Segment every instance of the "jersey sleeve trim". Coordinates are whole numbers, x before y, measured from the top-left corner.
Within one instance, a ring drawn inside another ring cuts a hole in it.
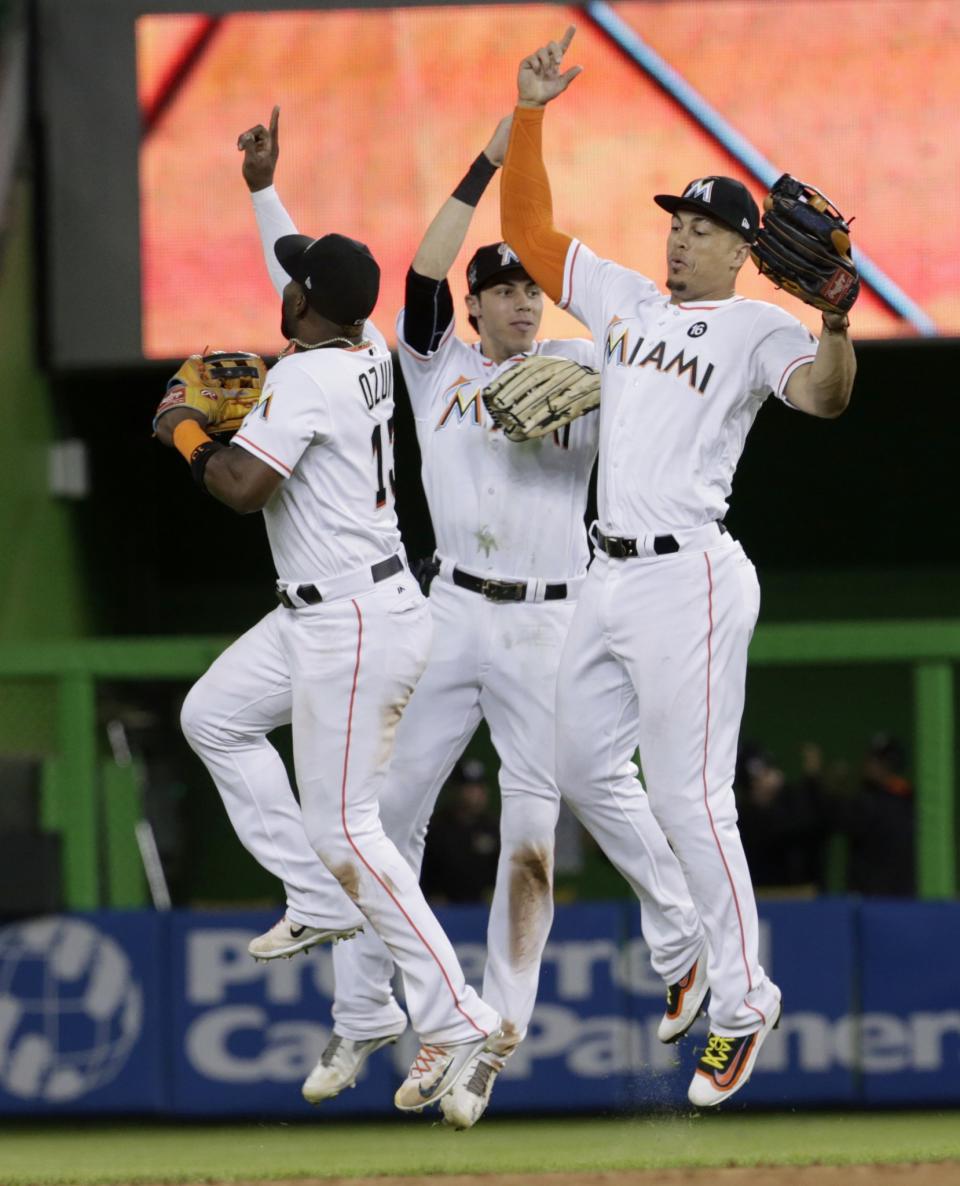
[[[567,309],[573,297],[573,276],[577,258],[581,245],[580,240],[573,240],[568,255],[563,284],[563,289],[558,307],[562,309]]]
[[[233,438],[233,442],[239,445],[252,454],[260,456],[263,460],[284,477],[288,477],[292,475],[293,470],[277,458],[248,438],[243,436],[238,431]]]
[[[816,358],[815,354],[808,354],[799,356],[788,363],[783,372],[779,381],[776,392],[777,398],[785,399],[785,387],[790,377],[800,366],[812,364]]]

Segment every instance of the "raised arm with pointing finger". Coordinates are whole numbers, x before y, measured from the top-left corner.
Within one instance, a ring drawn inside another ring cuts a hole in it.
[[[502,232],[534,278],[554,301],[561,301],[565,262],[572,238],[554,228],[551,191],[542,155],[542,122],[545,105],[564,92],[582,68],[576,65],[561,74],[560,65],[574,34],[574,28],[569,26],[562,40],[551,42],[523,60],[518,71],[518,102],[501,182],[501,206]]]
[[[267,269],[274,288],[281,295],[290,278],[278,262],[273,245],[283,236],[297,233],[297,228],[282,203],[274,186],[274,176],[279,156],[279,122],[280,108],[276,105],[272,110],[269,127],[259,124],[241,134],[238,140],[238,149],[244,153],[242,175],[250,191]]]

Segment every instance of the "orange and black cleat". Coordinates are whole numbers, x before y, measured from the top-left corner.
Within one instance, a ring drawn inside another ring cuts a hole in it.
[[[748,1082],[761,1047],[768,1034],[779,1025],[783,1005],[778,1003],[777,1008],[757,1031],[736,1037],[727,1037],[710,1032],[706,1047],[699,1061],[688,1091],[689,1101],[699,1107],[715,1106],[727,1100]]]

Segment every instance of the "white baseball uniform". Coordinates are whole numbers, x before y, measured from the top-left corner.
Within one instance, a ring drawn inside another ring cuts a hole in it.
[[[578,807],[585,799],[595,804],[590,826],[615,863],[626,870],[644,865],[643,843],[622,828],[621,802],[636,791],[636,769],[631,763],[638,721],[640,758],[651,808],[678,856],[710,944],[711,1030],[730,1037],[755,1031],[777,1007],[780,993],[759,964],[754,894],[739,835],[732,784],[744,693],[747,651],[759,610],[759,587],[753,566],[739,544],[721,528],[735,468],[754,418],[770,392],[782,399],[790,374],[814,358],[815,340],[793,317],[773,305],[736,296],[718,301],[672,304],[649,279],[595,255],[575,239],[567,252],[562,302],[595,334],[602,368],[601,434],[598,491],[599,532],[608,537],[636,540],[636,557],[613,558],[598,550],[577,606],[561,664],[558,689],[558,773],[561,789]]]
[[[435,352],[421,355],[405,341],[403,310],[397,321],[401,365],[412,405],[421,452],[423,480],[435,532],[440,570],[429,590],[435,630],[428,667],[398,731],[395,759],[382,807],[385,828],[415,869],[421,866],[427,826],[440,790],[483,717],[500,760],[501,851],[489,920],[483,994],[518,1036],[525,1033],[535,1002],[542,951],[552,922],[553,841],[560,801],[554,774],[556,672],[588,557],[583,519],[588,483],[596,452],[598,416],[585,416],[557,434],[521,445],[509,442],[493,424],[480,396],[484,386],[523,356],[498,364],[455,336],[452,318]],[[337,990],[334,1011],[337,1031],[355,1039],[390,1033],[403,1016],[390,991],[392,963],[382,944],[363,937],[334,951]],[[498,602],[454,583],[454,571],[471,577],[526,585],[524,601]],[[537,342],[534,352],[593,362],[594,344],[582,340]]]
[[[426,662],[431,633],[430,610],[405,562],[393,504],[391,422],[393,411],[393,363],[381,334],[367,322],[363,348],[323,348],[288,355],[269,371],[260,403],[246,418],[233,442],[275,469],[285,480],[263,510],[280,590],[290,604],[279,606],[229,648],[190,691],[181,714],[185,735],[211,772],[239,836],[257,859],[285,881],[293,921],[345,930],[364,916],[390,949],[403,977],[410,1016],[423,1041],[440,1044],[471,1041],[498,1029],[499,1017],[466,983],[452,947],[424,899],[414,872],[383,832],[377,802],[389,770],[397,724]],[[282,763],[266,736],[271,729],[292,722],[299,811]]]
[[[541,957],[552,920],[553,839],[560,802],[553,761],[556,749],[555,688],[560,657],[589,559],[582,518],[598,432],[597,416],[585,416],[557,434],[519,445],[506,440],[492,423],[480,397],[483,387],[521,356],[497,364],[454,335],[452,321],[435,352],[425,356],[404,341],[404,313],[398,319],[401,363],[415,418],[441,570],[430,591],[435,631],[428,667],[398,731],[395,758],[382,806],[385,828],[416,869],[420,867],[428,821],[443,783],[483,717],[501,762],[501,853],[489,918],[483,995],[517,1036],[524,1036],[535,1004]],[[381,944],[361,937],[334,950],[337,985],[334,1013],[337,1032],[356,1039],[391,1033],[402,1015],[390,992],[391,963]],[[649,901],[654,964],[667,981],[680,979],[700,952],[703,935],[677,864],[672,885],[665,875]],[[453,582],[455,571],[490,580],[526,583],[526,601],[496,603]],[[586,365],[594,361],[594,343],[574,340],[538,342],[534,352],[569,357]],[[550,596],[553,586],[563,586],[565,597]],[[662,838],[664,865],[670,853]]]
[[[552,921],[553,840],[559,804],[555,771],[555,686],[560,656],[589,558],[582,518],[598,434],[597,416],[585,416],[558,434],[517,446],[493,427],[480,395],[482,388],[520,356],[498,365],[454,335],[452,321],[435,352],[419,355],[404,344],[404,313],[397,321],[401,362],[412,403],[423,462],[423,478],[435,529],[440,571],[431,588],[434,634],[428,667],[400,722],[390,775],[379,804],[384,827],[412,868],[419,872],[427,825],[439,791],[481,720],[486,719],[501,762],[501,855],[490,916],[483,996],[516,1036],[525,1033],[535,1002],[541,955]],[[651,945],[654,966],[668,983],[678,980],[702,951],[703,934],[679,868],[641,793],[624,811],[625,825],[652,836],[650,865],[632,885],[645,898],[644,932]],[[337,988],[334,1011],[336,1033],[360,1041],[403,1030],[406,1019],[391,990],[393,960],[377,936],[366,933],[333,949]],[[286,279],[272,262],[272,242],[293,227],[272,186],[253,195],[266,258],[277,286]],[[524,584],[524,601],[496,602],[453,582],[455,569],[468,577]],[[596,352],[590,341],[539,342],[535,350],[591,363]],[[283,843],[305,863],[304,841],[286,832]],[[291,902],[290,917],[309,921],[310,911]]]

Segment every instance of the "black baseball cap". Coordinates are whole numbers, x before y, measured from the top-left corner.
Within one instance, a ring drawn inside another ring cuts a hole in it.
[[[468,264],[467,270],[468,290],[472,296],[492,283],[496,282],[509,273],[519,272],[528,275],[518,256],[505,242],[481,246],[474,254]]]
[[[278,239],[274,248],[277,260],[286,272],[306,289],[309,303],[315,310],[335,324],[341,326],[360,324],[372,313],[378,299],[380,280],[380,268],[366,244],[332,232],[316,240],[304,235],[286,235]]]
[[[756,203],[746,187],[740,182],[732,178],[723,176],[708,176],[690,181],[681,196],[655,195],[654,200],[660,207],[672,213],[681,208],[700,211],[743,236],[750,243],[754,243],[759,227],[759,211]]]

